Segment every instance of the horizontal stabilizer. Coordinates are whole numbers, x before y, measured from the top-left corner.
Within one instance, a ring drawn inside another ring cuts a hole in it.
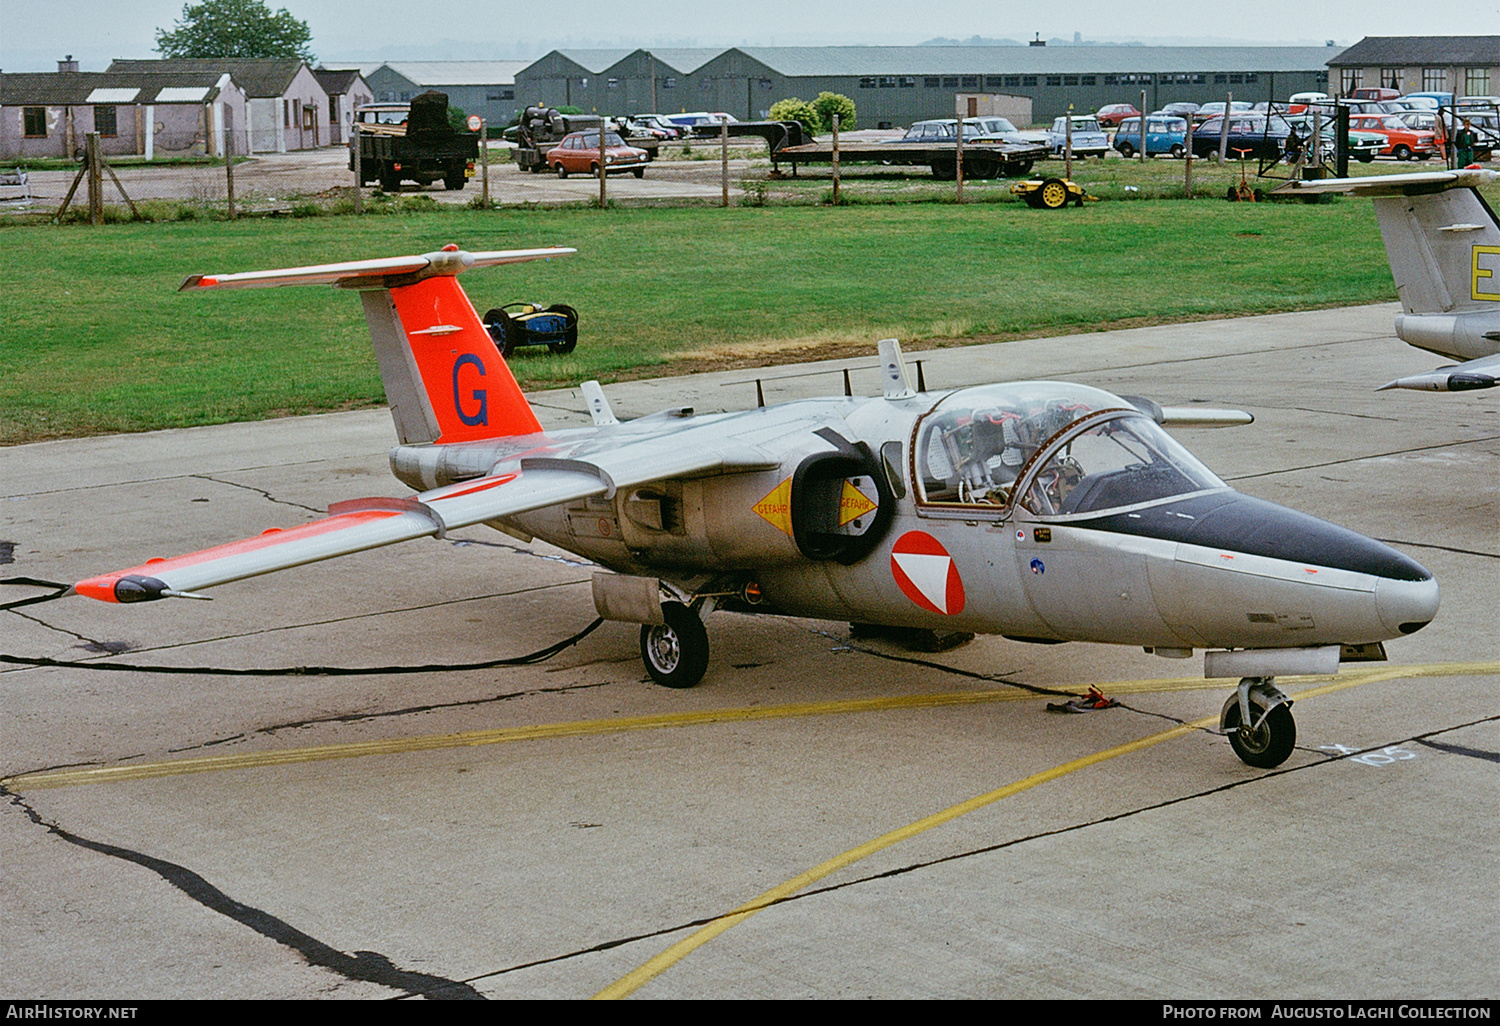
[[[419,255],[230,274],[188,276],[178,291],[215,288],[257,288],[293,285],[328,284],[348,288],[388,288],[436,276],[453,276],[469,269],[564,256],[577,251],[571,248],[555,247],[551,248],[470,253],[449,245],[440,251]]]
[[[1306,180],[1292,180],[1274,190],[1273,195],[1285,195],[1339,193],[1370,197],[1418,195],[1460,187],[1477,187],[1500,179],[1500,172],[1482,169],[1459,169],[1448,171],[1427,171],[1404,174]]]
[[[1500,378],[1500,355],[1492,355],[1460,364],[1439,368],[1429,372],[1399,378],[1382,386],[1376,390],[1403,389],[1426,391],[1467,391],[1495,387]]]

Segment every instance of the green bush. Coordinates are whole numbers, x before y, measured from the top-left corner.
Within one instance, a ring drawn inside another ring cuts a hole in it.
[[[827,125],[814,105],[794,97],[779,100],[772,104],[768,112],[769,119],[775,121],[799,121],[811,134],[818,134],[827,131]]]
[[[831,130],[833,116],[838,114],[840,131],[853,131],[857,126],[856,108],[854,102],[846,95],[823,91],[812,104],[823,126],[821,130]]]

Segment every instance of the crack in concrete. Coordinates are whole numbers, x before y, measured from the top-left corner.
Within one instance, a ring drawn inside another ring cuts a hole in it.
[[[222,479],[206,474],[193,474],[185,476],[191,479],[203,480],[218,484],[250,491],[258,494],[270,502],[305,510],[321,515],[326,514],[326,510],[287,500],[282,500],[274,496],[267,490],[248,485]]]
[[[882,881],[978,856],[996,853],[1032,842],[1117,822],[1290,774],[1324,767],[1356,756],[1390,747],[1390,743],[1383,742],[1360,750],[1332,755],[1318,751],[1319,760],[1296,766],[1267,771],[1257,775],[1104,816],[1026,835],[917,862],[769,900],[758,906],[742,906],[731,912],[687,921],[601,942],[590,946],[468,977],[464,982],[470,984],[546,965],[560,963],[636,943],[659,939],[690,930],[697,930],[729,917],[813,898],[874,882]],[[1419,743],[1441,750],[1455,750],[1457,754],[1491,757],[1489,753],[1431,742],[1425,739],[1441,734],[1499,720],[1500,716],[1491,716],[1434,730],[1393,744]]]
[[[1371,460],[1453,448],[1500,440],[1500,435],[1489,435],[1464,440],[1383,452],[1379,452],[1311,464],[1285,467],[1255,473],[1225,477],[1226,482],[1235,482],[1282,475],[1323,468],[1362,463]]]
[[[134,850],[85,838],[45,819],[19,796],[1,787],[0,791],[35,824],[44,828],[52,835],[85,850],[129,862],[148,870],[206,909],[218,913],[299,954],[309,965],[327,969],[352,981],[373,983],[422,998],[483,1000],[484,996],[467,983],[398,967],[386,956],[376,951],[360,950],[350,953],[337,950],[266,911],[239,902],[195,872],[184,866]]]
[[[1492,553],[1430,543],[1415,542],[1402,539],[1395,539],[1381,538],[1377,540],[1390,545],[1398,545],[1436,550],[1491,559],[1500,559],[1500,553]]]
[[[229,743],[256,735],[275,736],[278,732],[328,724],[345,724],[408,716],[431,712],[485,706],[491,704],[547,694],[561,694],[609,686],[607,683],[569,685],[549,688],[537,688],[479,698],[412,706],[389,710],[331,715],[265,726],[223,738],[213,739],[184,747],[168,749],[169,754],[180,754]]]
[[[1416,743],[1441,752],[1469,757],[1491,762],[1500,763],[1500,753],[1458,745],[1435,742],[1425,738],[1417,738]]]
[[[105,641],[88,637],[82,634],[51,624],[36,616],[11,609],[6,612],[26,619],[46,629],[67,635],[84,643],[75,647],[81,648],[92,653],[117,655],[135,649],[135,643],[119,641]]]
[[[534,592],[571,587],[587,581],[563,581],[505,592],[494,592],[448,599],[417,605],[370,611],[343,616],[224,634],[178,642],[145,646],[133,643],[99,641],[51,624],[36,617],[11,610],[6,611],[24,616],[42,627],[60,632],[97,646],[128,645],[120,651],[133,651],[141,654],[171,650],[303,629],[344,623],[402,613],[440,608],[444,606],[494,599],[502,599]],[[0,673],[12,671],[9,669],[0,669]]]

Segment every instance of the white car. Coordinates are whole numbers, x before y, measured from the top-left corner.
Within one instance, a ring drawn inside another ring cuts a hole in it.
[[[1109,138],[1094,115],[1074,115],[1071,119],[1071,153],[1077,157],[1095,156],[1103,159],[1110,146]],[[1054,155],[1061,156],[1069,143],[1068,117],[1057,117],[1046,134],[1046,143]]]

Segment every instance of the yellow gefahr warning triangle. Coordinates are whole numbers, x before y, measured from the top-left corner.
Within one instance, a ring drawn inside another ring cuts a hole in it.
[[[845,478],[840,501],[839,526],[841,527],[862,516],[877,509],[877,504],[852,484],[849,480]]]
[[[791,478],[787,478],[752,507],[754,512],[769,523],[789,536],[793,536],[790,511]]]

